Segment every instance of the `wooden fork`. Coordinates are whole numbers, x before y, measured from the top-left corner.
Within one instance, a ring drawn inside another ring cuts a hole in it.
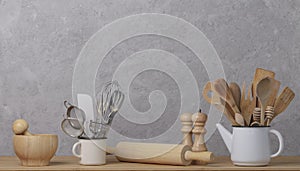
[[[251,88],[248,89],[247,97],[245,97],[246,95],[246,85],[245,80],[243,83],[241,96],[240,105],[241,113],[244,118],[245,121],[247,125],[250,125],[252,113],[256,105],[255,102],[256,101],[252,98],[251,100]]]

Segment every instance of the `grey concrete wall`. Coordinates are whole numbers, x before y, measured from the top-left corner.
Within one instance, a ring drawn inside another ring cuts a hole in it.
[[[13,121],[18,118],[25,118],[30,124],[30,131],[34,133],[53,133],[58,134],[60,143],[57,155],[71,155],[71,147],[75,140],[63,134],[60,128],[60,121],[65,110],[62,104],[64,100],[72,100],[72,76],[75,63],[80,51],[91,36],[105,25],[119,18],[140,13],[161,13],[176,16],[190,22],[202,31],[212,43],[220,57],[225,71],[226,77],[229,81],[237,81],[240,85],[244,80],[250,84],[256,67],[262,67],[277,72],[276,78],[281,81],[282,85],[291,87],[296,93],[300,92],[299,81],[300,65],[300,1],[258,0],[249,1],[243,0],[233,1],[225,0],[183,1],[171,0],[167,1],[151,0],[106,1],[78,0],[18,1],[0,0],[0,132],[1,136],[0,145],[0,155],[14,155],[12,144],[12,135],[11,126]],[[134,126],[126,127],[126,122],[122,122],[121,117],[116,117],[113,127],[124,135],[140,138],[146,138],[157,135],[168,126],[168,120],[174,120],[178,115],[180,100],[180,92],[174,80],[165,73],[158,71],[146,71],[138,75],[132,83],[130,90],[131,101],[136,110],[145,111],[151,108],[148,101],[148,96],[151,91],[161,89],[169,101],[165,111],[165,121],[153,127],[143,128],[151,131],[144,132],[138,131],[139,128]],[[133,53],[145,49],[154,48],[166,50],[179,57],[190,68],[198,82],[199,91],[208,80],[207,72],[201,61],[183,45],[173,40],[162,37],[149,35],[136,37],[121,43],[108,54],[98,72],[96,86],[100,87],[110,78],[116,66]],[[272,127],[278,130],[283,134],[285,141],[284,155],[300,155],[300,131],[299,96],[298,94],[287,110],[272,123]],[[219,155],[229,155],[221,139],[219,133],[215,132],[213,136],[207,141],[209,149]],[[200,104],[204,111],[209,111],[209,105],[202,99]],[[229,128],[229,123],[224,117],[221,122]],[[271,147],[275,152],[277,143]]]

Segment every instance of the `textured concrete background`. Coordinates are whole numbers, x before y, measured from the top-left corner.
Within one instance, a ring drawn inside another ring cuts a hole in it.
[[[30,131],[34,133],[54,133],[59,135],[60,144],[57,155],[70,155],[72,145],[76,140],[64,135],[60,129],[60,123],[64,109],[62,103],[65,99],[72,100],[72,76],[75,63],[80,51],[91,36],[105,25],[119,18],[140,13],[163,13],[183,18],[197,27],[205,34],[214,46],[223,64],[226,76],[229,81],[237,81],[240,85],[244,80],[250,83],[256,67],[262,67],[275,71],[277,79],[281,81],[283,85],[291,87],[298,94],[300,90],[298,73],[300,73],[300,1],[258,0],[248,1],[244,0],[234,1],[213,0],[195,1],[179,1],[175,0],[163,1],[140,0],[116,1],[78,1],[57,0],[39,1],[16,1],[0,0],[0,124],[0,155],[13,155],[11,125],[14,120],[21,117],[26,119],[30,124]],[[178,116],[180,100],[176,82],[165,73],[157,71],[145,71],[136,77],[131,86],[130,98],[136,110],[145,111],[149,109],[148,95],[151,91],[159,89],[164,92],[168,100],[168,105],[165,111],[166,121],[146,132],[138,132],[134,126],[128,127],[117,116],[114,122],[113,127],[124,135],[139,138],[147,138],[155,135],[168,126],[168,118],[171,120]],[[192,71],[198,81],[200,91],[208,78],[206,71],[202,63],[183,45],[173,40],[151,35],[132,38],[115,47],[106,57],[103,66],[99,69],[97,77],[97,87],[101,87],[112,75],[114,66],[136,51],[152,48],[162,49],[171,52],[185,62]],[[273,121],[272,126],[283,134],[285,141],[284,155],[300,155],[300,132],[299,95],[295,99],[284,113]],[[219,155],[229,155],[217,131],[208,141],[209,149]],[[201,99],[201,105],[204,111],[209,111],[209,105]],[[222,123],[229,127],[228,121],[223,118]],[[271,147],[275,152],[277,143]]]

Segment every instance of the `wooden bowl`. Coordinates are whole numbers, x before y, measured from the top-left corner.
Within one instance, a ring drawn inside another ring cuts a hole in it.
[[[24,135],[14,135],[13,139],[14,149],[14,150],[16,154],[20,160],[22,166],[44,166],[49,165],[49,163],[51,159],[54,155],[57,149],[58,145],[58,137],[57,135],[49,134],[35,134],[30,136]]]

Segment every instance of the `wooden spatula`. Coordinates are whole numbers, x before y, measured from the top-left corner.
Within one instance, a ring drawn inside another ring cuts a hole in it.
[[[274,115],[272,120],[286,109],[290,103],[294,98],[295,97],[295,93],[288,87],[285,87],[284,89],[276,100],[275,102],[274,109]]]

